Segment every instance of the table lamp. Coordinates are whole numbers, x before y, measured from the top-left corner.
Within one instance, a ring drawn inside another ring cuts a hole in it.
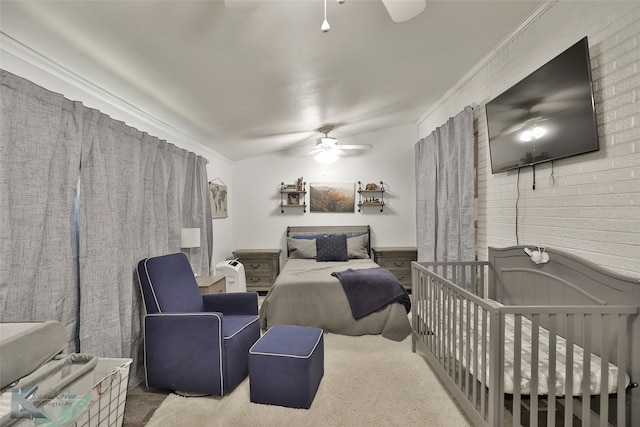
[[[184,228],[181,230],[181,234],[180,247],[183,248],[188,249],[188,255],[190,266],[191,264],[191,249],[200,247],[200,228]]]

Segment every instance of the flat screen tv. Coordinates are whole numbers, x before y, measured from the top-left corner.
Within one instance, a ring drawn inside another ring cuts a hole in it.
[[[486,110],[492,172],[493,174],[599,150],[587,38],[585,37],[503,93],[486,104]]]

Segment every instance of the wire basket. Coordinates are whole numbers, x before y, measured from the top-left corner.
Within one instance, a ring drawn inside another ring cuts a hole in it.
[[[87,395],[91,395],[91,401],[88,406],[88,410],[83,411],[72,426],[79,427],[121,427],[124,419],[124,412],[126,400],[130,367],[133,359],[124,359],[100,358],[94,372],[94,378],[99,380]]]
[[[11,426],[25,427],[121,427],[123,423],[130,367],[133,359],[125,358],[99,358],[89,355],[76,354],[66,357],[74,363],[63,364],[47,371],[53,371],[38,381],[39,390],[48,390],[42,393],[48,397],[33,400],[36,414],[32,417],[6,418],[2,420]],[[95,367],[89,362],[94,359]],[[58,387],[65,383],[64,387]]]

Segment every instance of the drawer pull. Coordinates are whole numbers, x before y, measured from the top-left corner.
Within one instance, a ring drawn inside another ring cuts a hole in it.
[[[254,269],[256,269],[260,268],[261,264],[251,264],[250,267]]]
[[[255,278],[257,277],[250,277],[249,279],[252,283],[256,283],[260,282],[261,278],[259,277]]]
[[[396,262],[398,261],[394,262],[394,265],[397,267],[403,267],[405,264],[405,262]]]

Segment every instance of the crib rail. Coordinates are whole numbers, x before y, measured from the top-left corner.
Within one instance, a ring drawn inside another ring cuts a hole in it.
[[[629,316],[638,315],[638,307],[597,305],[570,306],[550,305],[507,306],[486,298],[490,266],[488,262],[412,263],[412,351],[419,345],[426,358],[475,425],[502,426],[538,425],[540,411],[546,411],[548,427],[555,425],[557,415],[562,415],[564,425],[573,425],[574,413],[580,418],[583,426],[597,425],[606,426],[612,412],[617,425],[626,426],[625,394],[628,378],[624,373],[629,365],[628,330]],[[560,362],[565,362],[565,378],[572,379],[578,374],[590,379],[577,388],[572,380],[558,386],[556,372]],[[531,324],[531,361],[522,360],[522,347],[530,344],[523,340],[523,322]],[[506,411],[505,364],[513,364],[512,390],[508,397],[511,408]],[[513,354],[506,355],[505,322],[513,322]],[[549,352],[547,378],[540,377],[540,357],[545,350]],[[566,344],[566,360],[559,361],[556,355],[560,343]],[[602,342],[593,343],[589,331],[598,329]],[[609,362],[622,368],[621,375],[611,375]],[[602,384],[596,398],[581,396],[593,396],[592,382]],[[532,366],[526,378],[521,377],[523,362]],[[592,379],[591,367],[599,365],[599,378]],[[611,395],[623,396],[612,405],[608,402]],[[574,367],[581,357],[583,361],[581,368]],[[527,393],[522,393],[522,384],[528,385]],[[541,396],[539,389],[547,390]],[[606,415],[597,418],[594,413]]]

